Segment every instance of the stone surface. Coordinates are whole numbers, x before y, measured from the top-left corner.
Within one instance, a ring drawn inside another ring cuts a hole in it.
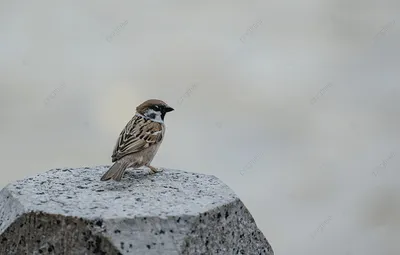
[[[93,168],[57,169],[10,184],[0,192],[0,254],[111,254],[150,254],[176,255],[181,254],[273,254],[272,248],[256,225],[250,213],[233,191],[214,176],[198,174],[175,170],[169,170],[149,176],[147,170],[128,170],[121,182],[99,182],[101,175],[107,170],[107,166]]]

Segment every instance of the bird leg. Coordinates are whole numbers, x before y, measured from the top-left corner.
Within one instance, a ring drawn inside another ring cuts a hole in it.
[[[150,170],[150,174],[154,174],[160,172],[161,172],[164,170],[160,168],[161,169],[158,169],[152,166],[149,165],[147,166]]]

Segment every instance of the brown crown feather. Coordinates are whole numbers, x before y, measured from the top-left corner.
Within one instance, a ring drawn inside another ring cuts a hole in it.
[[[147,109],[151,106],[156,105],[161,105],[168,106],[164,101],[156,99],[150,99],[137,106],[136,111],[141,114],[144,114]]]

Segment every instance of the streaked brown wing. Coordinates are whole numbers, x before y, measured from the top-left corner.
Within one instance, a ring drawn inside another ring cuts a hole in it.
[[[114,149],[112,156],[112,162],[116,161],[127,155],[138,152],[155,144],[162,141],[163,133],[163,124],[149,120],[139,116],[135,115],[127,124],[120,134]]]

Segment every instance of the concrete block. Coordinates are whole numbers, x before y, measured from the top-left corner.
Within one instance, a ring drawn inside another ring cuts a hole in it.
[[[145,170],[128,170],[121,182],[99,182],[101,175],[107,170],[108,166],[89,168],[65,169],[55,169],[8,185],[0,193],[0,254],[12,255],[31,254],[133,254],[137,255],[148,254],[178,255],[183,254],[262,254],[273,255],[273,250],[247,209],[231,189],[214,176],[171,170],[151,175]]]

